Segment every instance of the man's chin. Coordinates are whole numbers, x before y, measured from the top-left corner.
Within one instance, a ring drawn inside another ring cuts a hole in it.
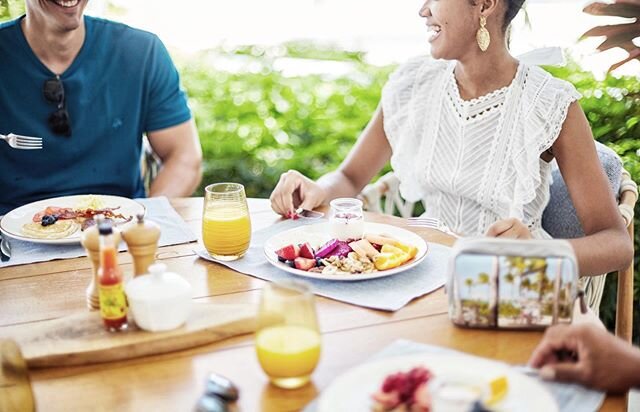
[[[63,0],[47,0],[47,8],[49,11],[49,15],[56,21],[57,25],[64,31],[72,31],[78,29],[82,24],[84,7],[86,4],[86,0],[75,0],[71,1]]]

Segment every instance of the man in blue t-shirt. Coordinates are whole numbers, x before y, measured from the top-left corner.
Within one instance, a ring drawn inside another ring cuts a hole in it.
[[[42,137],[43,150],[17,150],[0,141],[0,216],[16,207],[36,200],[65,195],[91,193],[138,197],[145,197],[140,168],[141,142],[145,132],[152,147],[162,160],[163,166],[150,188],[150,196],[165,195],[171,197],[190,195],[200,182],[202,156],[197,133],[184,93],[180,88],[178,73],[161,41],[154,35],[122,24],[83,15],[88,0],[26,0],[26,16],[0,25],[0,134],[14,134]]]

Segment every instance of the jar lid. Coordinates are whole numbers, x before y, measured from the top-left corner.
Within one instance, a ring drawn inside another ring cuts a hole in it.
[[[150,274],[139,276],[128,282],[125,288],[127,297],[131,300],[152,302],[177,298],[185,296],[191,297],[192,289],[190,283],[181,276],[175,273],[170,272],[166,272],[167,266],[162,263],[156,263],[148,267]]]
[[[337,210],[354,210],[352,209],[358,210],[363,208],[363,203],[361,200],[354,198],[335,198],[330,203],[330,207]]]

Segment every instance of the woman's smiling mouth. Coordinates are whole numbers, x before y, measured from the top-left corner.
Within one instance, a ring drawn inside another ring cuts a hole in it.
[[[428,39],[429,42],[433,42],[440,35],[441,31],[441,26],[433,24],[427,24],[429,38]]]

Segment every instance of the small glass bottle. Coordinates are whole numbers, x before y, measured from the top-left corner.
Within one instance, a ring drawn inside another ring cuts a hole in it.
[[[105,328],[110,331],[119,331],[127,328],[127,300],[124,292],[123,277],[122,271],[118,265],[117,260],[117,251],[111,221],[101,218],[97,218],[100,244],[100,265],[98,270],[100,311]]]
[[[344,241],[351,240],[358,240],[362,238],[364,234],[364,225],[363,204],[360,200],[353,198],[338,198],[330,202],[331,209],[330,216],[330,234],[333,238]]]

